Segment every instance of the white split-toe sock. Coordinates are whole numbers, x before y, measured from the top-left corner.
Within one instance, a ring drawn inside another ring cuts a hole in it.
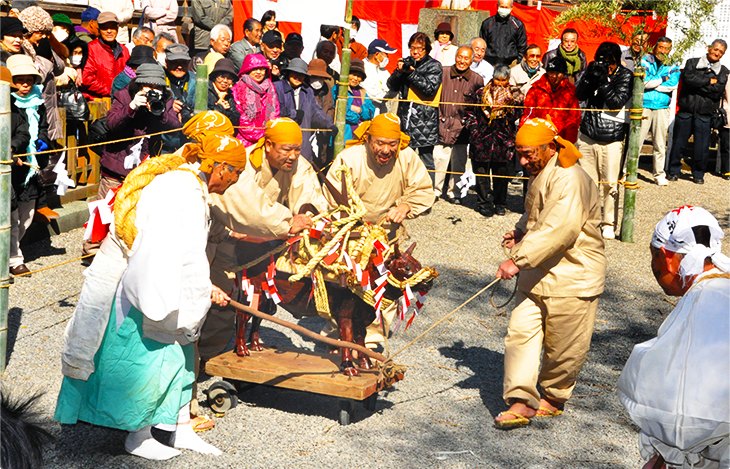
[[[189,403],[180,409],[177,427],[172,437],[171,442],[175,448],[192,450],[204,454],[221,455],[222,453],[219,449],[201,439],[195,432],[190,421]]]
[[[179,450],[167,446],[155,440],[151,434],[151,426],[147,426],[135,432],[130,432],[125,441],[125,450],[129,453],[133,455],[152,460],[166,460],[182,454]]]

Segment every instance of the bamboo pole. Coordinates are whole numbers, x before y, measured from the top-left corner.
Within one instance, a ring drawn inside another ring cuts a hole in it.
[[[9,277],[9,255],[11,228],[10,224],[11,218],[10,202],[11,196],[11,164],[0,164],[0,374],[4,373],[6,362],[6,354],[8,334]],[[11,161],[11,133],[10,88],[9,84],[0,83],[0,161]]]
[[[636,187],[639,156],[640,150],[643,143],[639,141],[642,121],[644,85],[644,79],[645,73],[644,68],[637,64],[634,73],[633,95],[629,137],[629,147],[627,155],[627,166],[626,183],[624,193],[624,205],[623,218],[621,228],[621,241],[626,242],[634,242],[634,226],[635,208],[637,185]]]
[[[344,149],[345,139],[347,92],[349,85],[349,74],[351,57],[350,42],[350,29],[345,27],[343,35],[343,43],[342,56],[338,94],[338,99],[336,103],[336,124],[338,131],[334,144],[334,156],[336,156]],[[350,25],[352,21],[353,0],[347,0],[346,6],[345,23]]]
[[[208,101],[208,74],[207,65],[199,64],[196,70],[196,85],[194,114],[207,111]]]

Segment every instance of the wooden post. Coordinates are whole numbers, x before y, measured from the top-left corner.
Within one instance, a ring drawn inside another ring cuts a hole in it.
[[[197,113],[207,111],[208,101],[208,74],[207,65],[201,64],[197,66],[196,75],[196,85],[195,102],[194,113],[197,114]]]
[[[0,374],[4,373],[6,361],[6,353],[8,333],[8,304],[10,280],[9,275],[9,255],[11,231],[11,212],[10,208],[11,190],[11,164],[5,163],[0,163]],[[5,83],[0,83],[0,161],[7,162],[11,160],[11,122],[10,99],[10,85]]]
[[[350,44],[350,29],[346,28],[343,35],[343,43],[342,56],[338,94],[338,98],[336,104],[336,124],[338,131],[334,144],[334,155],[336,156],[344,149],[345,139],[347,92],[349,84],[349,75],[351,55]],[[352,22],[353,0],[347,0],[345,21],[349,26]]]
[[[639,156],[643,142],[639,141],[640,137],[640,133],[643,116],[643,106],[644,80],[645,72],[644,68],[637,64],[634,73],[633,95],[629,137],[629,146],[627,156],[627,173],[625,178],[626,182],[624,193],[624,208],[621,229],[621,241],[626,242],[634,242],[634,228],[635,206],[637,186],[637,176]]]

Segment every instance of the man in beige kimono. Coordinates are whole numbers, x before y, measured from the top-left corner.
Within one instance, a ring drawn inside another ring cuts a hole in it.
[[[311,227],[311,218],[306,214],[298,214],[304,204],[312,204],[319,212],[329,208],[313,167],[300,155],[302,135],[299,125],[291,119],[279,118],[267,123],[264,137],[256,144],[248,148],[249,162],[239,181],[230,188],[228,193],[221,197],[212,197],[211,214],[214,219],[232,230],[230,239],[218,244],[209,243],[208,255],[212,258],[211,281],[227,293],[234,291],[234,281],[226,274],[241,266],[241,258],[252,260],[271,250],[272,243],[253,243],[246,240],[264,241],[283,240],[290,235]],[[231,309],[212,308],[203,326],[198,346],[199,354],[204,361],[222,352],[228,344],[234,331],[234,313]]]
[[[337,190],[341,187],[340,174],[336,169],[344,165],[350,169],[355,189],[368,212],[362,220],[375,224],[381,224],[387,231],[389,240],[394,240],[401,223],[407,218],[412,219],[430,209],[435,199],[432,183],[425,166],[416,152],[408,147],[409,137],[401,132],[399,119],[394,113],[379,114],[370,122],[361,123],[355,132],[356,140],[347,141],[347,148],[336,157],[328,173],[327,178]],[[382,328],[377,320],[367,328],[366,345],[373,347],[384,340],[397,311],[397,301],[391,307],[382,312],[383,324]],[[337,206],[332,195],[325,191],[326,196],[333,207]]]
[[[557,130],[551,122],[541,119],[527,120],[516,136],[516,149],[522,164],[532,174],[525,202],[525,213],[514,230],[504,235],[504,245],[511,250],[511,258],[500,265],[496,276],[509,280],[519,272],[516,306],[512,313],[505,342],[505,369],[503,398],[510,408],[495,419],[497,428],[511,428],[529,424],[531,417],[551,417],[561,414],[565,402],[570,398],[590,345],[599,296],[604,288],[606,265],[603,240],[600,233],[601,209],[598,190],[586,172],[576,162],[580,155],[573,144],[557,136]],[[539,382],[542,396],[535,387]]]

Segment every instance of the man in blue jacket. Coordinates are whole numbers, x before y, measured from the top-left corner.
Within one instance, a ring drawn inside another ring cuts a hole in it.
[[[668,58],[672,47],[672,40],[666,37],[661,37],[657,41],[654,53],[646,56],[642,59],[642,65],[645,69],[644,87],[644,106],[640,137],[640,142],[644,142],[650,130],[651,131],[653,148],[654,178],[656,184],[663,187],[668,185],[664,169],[666,153],[666,143],[671,112],[669,108],[672,94],[678,87],[680,72],[678,67],[668,62]]]

